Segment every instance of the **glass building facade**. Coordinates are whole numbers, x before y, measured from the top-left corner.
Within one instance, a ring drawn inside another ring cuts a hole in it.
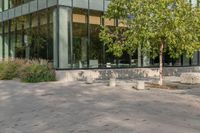
[[[110,53],[106,52],[107,48],[99,38],[100,26],[104,25],[112,27],[118,26],[122,26],[119,22],[119,20],[109,20],[102,17],[110,1],[108,0],[0,0],[0,60],[5,60],[9,58],[39,59],[44,59],[53,63],[55,69],[82,69],[105,68],[123,68],[146,67],[151,67],[158,66],[159,62],[158,58],[154,59],[150,59],[141,53],[139,49],[131,56],[124,52],[123,57],[117,58]],[[188,59],[183,55],[179,60],[172,59],[166,54],[164,58],[165,66],[195,66],[200,65],[200,54],[198,50],[192,59]],[[199,5],[199,0],[191,0],[189,1],[195,5]]]

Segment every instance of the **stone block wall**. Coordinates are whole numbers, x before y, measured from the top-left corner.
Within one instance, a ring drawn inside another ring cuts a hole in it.
[[[168,67],[164,68],[164,75],[167,76],[180,76],[181,74],[182,73],[195,72],[199,73],[200,71],[200,66],[196,66],[192,67]]]
[[[158,77],[159,75],[159,69],[157,68],[131,68],[129,69],[101,69],[83,70],[57,70],[56,73],[57,79],[60,81],[69,81],[86,80],[86,77],[90,76],[91,77],[98,80],[105,80],[109,79],[110,76],[112,71],[116,74],[117,79],[133,79],[147,77]],[[200,72],[200,66],[198,67],[168,67],[164,68],[164,75],[167,76],[180,76],[182,72]]]

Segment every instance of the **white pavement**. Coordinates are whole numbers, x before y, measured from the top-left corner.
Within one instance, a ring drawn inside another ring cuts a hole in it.
[[[200,87],[186,90],[160,90],[156,89],[137,91],[130,88],[123,87],[123,85],[113,88],[107,87],[105,83],[97,83],[89,85],[82,82],[58,83],[60,82],[50,83],[28,84],[12,81],[0,81],[0,133],[200,133]]]

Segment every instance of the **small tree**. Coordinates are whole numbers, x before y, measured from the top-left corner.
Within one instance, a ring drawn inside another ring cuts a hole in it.
[[[100,35],[101,40],[109,47],[108,51],[113,53],[116,56],[121,56],[125,51],[131,54],[140,47],[143,54],[147,55],[152,58],[159,57],[160,65],[160,79],[159,84],[163,86],[163,55],[167,50],[169,55],[173,58],[178,58],[180,55],[185,54],[189,57],[192,57],[193,53],[200,48],[200,11],[199,7],[193,6],[186,0],[112,0],[105,14],[105,18],[112,19],[116,19],[121,20],[118,22],[127,26],[125,27],[117,27],[114,29],[107,26],[103,26]]]

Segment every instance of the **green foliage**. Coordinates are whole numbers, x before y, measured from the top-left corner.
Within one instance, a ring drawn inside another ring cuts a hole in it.
[[[100,35],[101,40],[109,47],[108,51],[113,53],[114,55],[118,57],[122,55],[124,51],[128,52],[130,55],[141,46],[142,52],[150,57],[154,58],[159,55],[160,49],[161,44],[164,44],[164,52],[168,51],[169,55],[173,58],[178,58],[180,55],[185,54],[190,58],[196,50],[197,51],[200,47],[200,8],[193,6],[186,0],[112,0],[105,15],[105,18],[112,19],[118,19],[123,21],[119,21],[127,26],[114,28],[109,26],[103,26]]]
[[[0,63],[0,80],[11,80],[15,78],[18,78],[19,74],[18,76],[18,69],[20,66],[20,64],[18,64],[13,61],[8,61]]]
[[[40,82],[55,81],[56,79],[55,73],[54,71],[48,63],[47,61],[43,60],[27,60],[15,59],[17,60],[12,60],[4,61],[0,63],[0,80],[11,80],[17,78],[21,79],[22,80],[20,81],[33,83]]]
[[[23,82],[27,82],[34,83],[41,82],[54,81],[56,80],[55,76],[55,72],[50,68],[46,65],[37,64],[33,64],[28,66],[23,69],[22,70],[20,76],[20,77]]]

